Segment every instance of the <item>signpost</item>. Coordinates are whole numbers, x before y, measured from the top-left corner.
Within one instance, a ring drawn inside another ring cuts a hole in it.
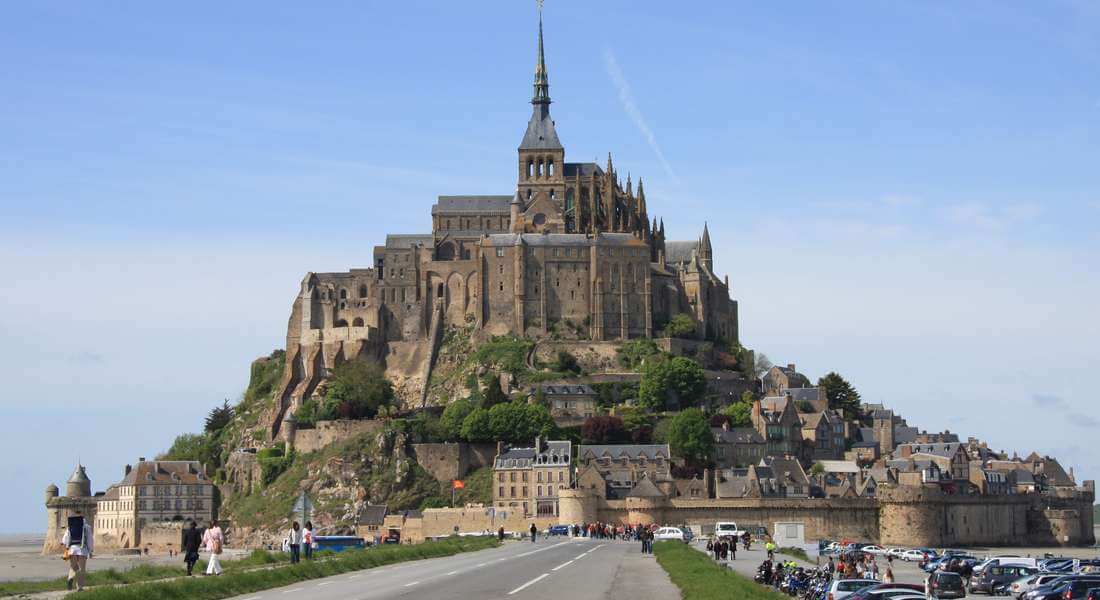
[[[292,510],[292,517],[300,513],[301,515],[301,519],[300,524],[304,527],[305,523],[310,521],[313,508],[313,504],[306,493],[302,492],[297,499]]]

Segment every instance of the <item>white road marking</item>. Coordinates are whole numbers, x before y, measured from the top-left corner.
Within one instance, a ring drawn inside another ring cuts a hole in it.
[[[288,590],[286,590],[282,592],[283,594],[296,593],[301,591],[305,588],[298,587],[300,588],[295,588]]]
[[[361,574],[354,574],[356,575],[352,575],[347,579],[355,579],[361,576]]]
[[[318,584],[318,587],[328,585],[336,582],[332,581],[325,581],[327,582],[322,582]]]
[[[508,595],[513,595],[549,576],[549,573],[545,573],[541,575],[515,589],[511,591]]]
[[[454,570],[456,571],[452,571],[445,574],[448,576],[454,575],[460,572],[458,570]]]
[[[561,543],[550,546],[545,547],[529,552],[518,555],[518,557],[523,557],[527,556],[546,550],[554,548],[558,546],[568,542],[561,542]]]
[[[260,600],[261,596],[256,596],[254,597],[247,598],[244,600]]]
[[[409,587],[414,586],[420,583],[420,581],[415,581],[404,585],[403,587]]]
[[[574,559],[560,565],[550,570],[552,571],[556,571],[561,569],[573,563],[575,559]]]
[[[487,562],[482,562],[484,563],[479,563],[479,564],[475,566],[479,567],[483,567],[490,563]]]

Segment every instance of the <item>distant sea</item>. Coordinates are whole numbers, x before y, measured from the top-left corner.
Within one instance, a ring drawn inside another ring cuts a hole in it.
[[[44,534],[40,533],[27,533],[25,534],[0,534],[0,553],[26,552],[36,549],[40,549],[44,541]]]

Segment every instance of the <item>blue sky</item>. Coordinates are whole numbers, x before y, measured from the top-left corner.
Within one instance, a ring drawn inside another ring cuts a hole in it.
[[[1099,363],[1096,265],[1100,233],[1100,5],[1090,1],[1002,2],[639,3],[550,0],[546,7],[546,38],[554,116],[569,160],[605,160],[609,150],[622,173],[644,178],[651,212],[664,217],[672,238],[692,239],[709,221],[721,274],[728,274],[740,307],[743,341],[780,363],[794,362],[812,378],[837,369],[871,401],[885,402],[919,426],[981,436],[996,448],[1053,453],[1087,477],[1096,477],[1094,370]],[[19,482],[0,498],[0,532],[42,530],[42,489],[66,478],[79,457],[99,490],[121,477],[123,464],[165,449],[178,432],[199,430],[203,414],[223,398],[237,399],[246,382],[249,361],[283,345],[289,307],[303,273],[369,265],[371,249],[388,232],[427,232],[431,204],[437,194],[510,193],[514,188],[515,151],[529,116],[535,28],[534,2],[191,3],[180,7],[128,2],[3,4],[0,11],[0,271],[0,407],[8,427],[0,442],[0,481]]]

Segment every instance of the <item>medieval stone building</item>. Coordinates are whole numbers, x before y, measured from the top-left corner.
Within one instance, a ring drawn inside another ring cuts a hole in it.
[[[471,326],[483,335],[543,336],[549,333],[599,341],[654,336],[669,319],[680,313],[693,317],[700,338],[738,341],[737,303],[730,299],[729,284],[715,273],[710,233],[706,226],[697,241],[666,241],[664,222],[650,216],[641,179],[636,188],[628,175],[624,185],[609,156],[605,167],[593,162],[569,162],[550,113],[550,97],[540,17],[531,117],[518,148],[515,191],[506,195],[440,196],[431,210],[432,233],[387,236],[385,244],[374,248],[372,267],[340,273],[307,273],[292,309],[287,338],[287,369],[282,391],[283,406],[271,425],[275,434],[287,409],[311,394],[334,365],[364,353],[393,354],[392,344],[433,343],[447,325]],[[415,360],[431,362],[431,350],[403,348]]]

